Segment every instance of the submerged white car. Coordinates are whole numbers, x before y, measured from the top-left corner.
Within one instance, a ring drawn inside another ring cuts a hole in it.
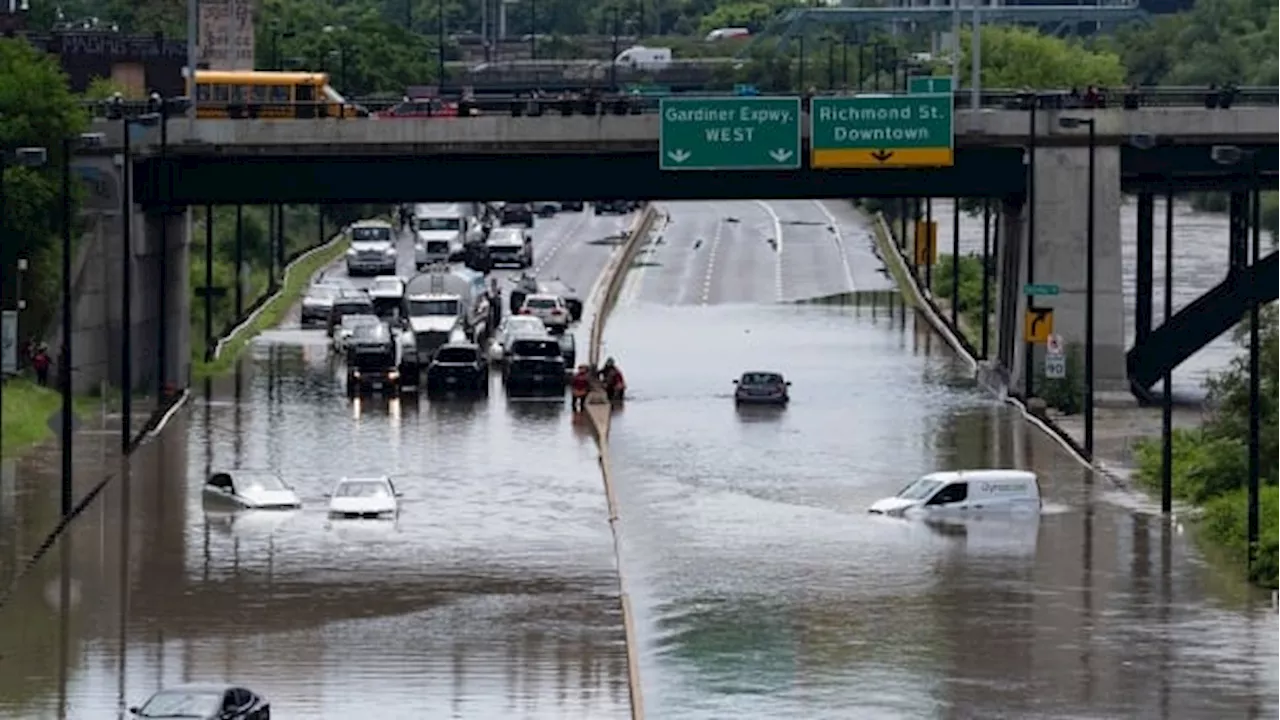
[[[293,510],[301,507],[301,502],[296,492],[275,475],[264,473],[238,473],[235,477],[225,472],[219,472],[210,476],[203,489],[203,495],[206,500],[241,509],[268,510]]]
[[[329,495],[329,513],[331,517],[349,519],[373,519],[394,517],[398,511],[398,499],[401,495],[387,476],[360,478],[344,478],[340,480]]]

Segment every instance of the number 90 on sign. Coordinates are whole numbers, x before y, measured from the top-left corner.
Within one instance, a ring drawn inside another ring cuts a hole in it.
[[[1058,354],[1049,354],[1045,356],[1044,365],[1044,374],[1047,379],[1066,379],[1066,360],[1065,356]]]

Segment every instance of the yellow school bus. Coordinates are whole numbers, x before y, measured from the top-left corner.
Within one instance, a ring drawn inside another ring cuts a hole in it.
[[[328,73],[295,72],[198,70],[196,74],[196,86],[197,117],[202,118],[265,119],[368,116],[367,111],[349,103],[329,85]]]

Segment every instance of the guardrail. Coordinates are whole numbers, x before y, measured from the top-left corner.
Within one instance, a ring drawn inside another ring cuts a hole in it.
[[[623,242],[604,271],[606,280],[602,294],[596,306],[590,333],[589,348],[589,358],[592,366],[598,367],[603,343],[603,332],[609,314],[615,306],[632,264],[639,250],[648,239],[660,214],[651,204],[646,204],[643,210],[636,217],[628,231]]]
[[[1251,87],[1229,88],[1155,86],[1131,88],[1090,99],[1067,90],[1037,90],[989,89],[980,91],[979,106],[984,109],[1029,109],[1034,106],[1044,109],[1171,107],[1186,107],[1230,109],[1235,106],[1280,106],[1280,90],[1276,87]],[[582,92],[561,97],[506,93],[480,94],[463,100],[458,94],[441,98],[461,105],[462,112],[439,115],[440,119],[464,120],[472,114],[509,114],[514,116],[621,115],[657,113],[662,96],[628,94],[583,88]],[[311,103],[253,103],[219,104],[218,108],[234,118],[253,119],[324,117],[326,113],[336,120],[344,120],[344,112],[333,112],[333,103],[315,102]],[[154,111],[154,102],[139,100],[119,103],[85,101],[84,105],[95,119],[115,119],[122,116],[133,117]],[[377,97],[351,100],[346,106],[370,115],[391,109],[403,101]],[[761,93],[761,97],[788,96],[821,97],[856,94],[899,95],[902,91],[865,89],[854,91],[820,91],[816,93],[780,92]],[[737,97],[732,91],[712,89],[700,92],[673,93],[665,97]],[[955,107],[962,110],[971,107],[971,93],[962,89],[953,93]]]

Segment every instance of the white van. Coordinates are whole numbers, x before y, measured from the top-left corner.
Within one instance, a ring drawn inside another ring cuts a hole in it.
[[[672,49],[668,47],[655,47],[633,46],[618,54],[615,60],[615,64],[633,69],[654,71],[663,69],[671,64],[673,57]]]
[[[939,472],[928,474],[909,484],[894,496],[877,501],[868,509],[872,513],[890,515],[924,514],[981,511],[1039,512],[1042,504],[1037,475],[1031,472],[1018,470],[989,469]]]

